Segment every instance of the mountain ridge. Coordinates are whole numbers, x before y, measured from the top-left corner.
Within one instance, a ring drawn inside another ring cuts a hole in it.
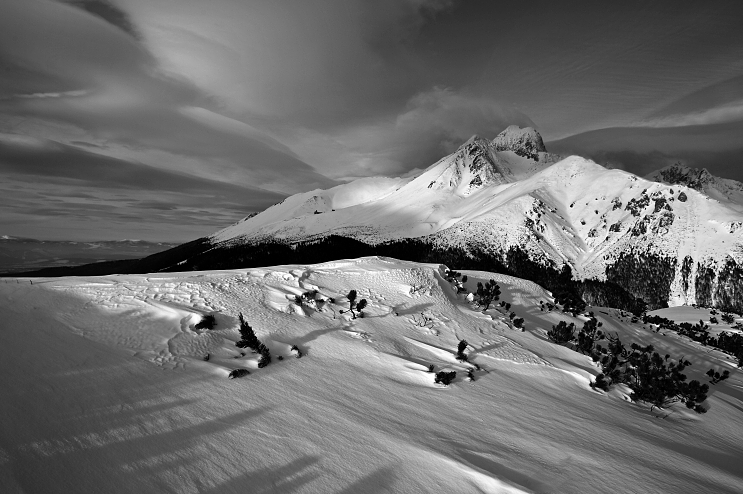
[[[574,282],[569,286],[585,298],[620,300],[630,308],[638,297],[654,308],[670,305],[700,304],[743,313],[743,215],[728,201],[718,201],[687,185],[651,181],[622,170],[609,169],[577,155],[564,158],[548,153],[536,130],[509,127],[492,141],[474,135],[454,152],[416,175],[404,178],[365,178],[328,189],[298,194],[218,232],[165,253],[145,258],[136,269],[169,270],[208,269],[330,260],[329,256],[384,255],[428,262],[446,262],[459,268],[496,270],[549,285],[567,267]],[[510,142],[511,149],[498,151]]]

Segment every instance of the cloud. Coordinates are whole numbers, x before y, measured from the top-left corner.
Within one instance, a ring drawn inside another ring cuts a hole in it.
[[[710,125],[743,120],[743,99],[723,106],[685,114],[676,114],[650,119],[642,122],[642,126],[657,127],[674,127],[704,125]]]
[[[19,122],[31,120],[44,136],[44,122],[50,127],[63,123],[83,132],[82,140],[78,131],[55,137],[59,140],[81,141],[93,144],[108,143],[102,150],[122,159],[136,159],[153,167],[176,169],[181,161],[189,163],[189,169],[180,170],[203,178],[218,177],[242,185],[253,185],[283,192],[296,192],[335,184],[317,173],[280,142],[254,127],[210,110],[210,98],[184,77],[165,72],[147,48],[118,27],[69,5],[30,0],[12,3],[0,22],[0,59],[13,69],[6,87],[14,89],[0,96],[0,107],[6,120],[13,117]],[[44,82],[40,91],[17,91],[15,86],[23,86],[22,78]],[[45,32],[45,37],[36,36],[36,32]]]
[[[122,10],[112,3],[104,0],[62,0],[63,2],[80,8],[106,21],[120,29],[134,38],[139,38],[139,34],[134,27],[128,15]]]
[[[407,100],[426,76],[426,69],[417,61],[410,44],[426,21],[451,6],[454,2],[437,0],[381,0],[370,3],[364,0],[289,1],[285,0],[212,0],[206,10],[201,0],[122,0],[121,2],[143,34],[146,45],[166,71],[180,74],[220,102],[220,110],[241,117],[258,115],[270,119],[289,119],[296,124],[314,128],[335,127],[357,118],[360,111],[384,113]]]
[[[712,173],[718,176],[743,181],[743,169],[740,165],[740,158],[743,154],[743,145],[740,140],[743,130],[743,121],[715,124],[691,126],[678,126],[661,128],[641,127],[611,128],[598,130],[575,135],[565,139],[545,143],[548,150],[565,155],[574,154],[590,158],[599,163],[628,170],[639,175],[644,175],[656,169],[680,161],[686,165],[699,168],[706,168]]]
[[[327,175],[345,179],[363,176],[393,174],[402,174],[414,168],[425,168],[456,149],[475,133],[491,139],[510,124],[535,126],[528,117],[517,110],[485,98],[461,93],[449,88],[437,87],[413,96],[400,114],[391,118],[365,125],[355,126],[314,148],[317,139],[323,139],[315,134],[298,134],[295,149],[305,156]]]
[[[12,95],[16,98],[26,98],[31,99],[42,98],[40,99],[49,98],[72,97],[83,96],[89,93],[84,90],[74,90],[76,91],[56,92],[37,93],[25,94],[20,94]]]
[[[54,238],[116,239],[134,235],[151,240],[188,240],[211,233],[252,211],[260,211],[283,199],[284,195],[252,187],[245,187],[153,168],[145,165],[101,155],[49,140],[0,134],[0,175],[3,179],[0,188],[0,206],[5,213],[0,221],[0,229],[19,235]]]
[[[277,201],[282,199],[286,196],[254,187],[237,186],[231,183],[196,177],[176,172],[158,169],[141,164],[94,153],[49,140],[12,135],[0,134],[0,174],[16,176],[44,177],[48,180],[57,180],[97,189],[126,189],[175,192],[185,194],[199,194],[221,199],[228,198],[235,201],[240,197],[247,209],[260,210]]]

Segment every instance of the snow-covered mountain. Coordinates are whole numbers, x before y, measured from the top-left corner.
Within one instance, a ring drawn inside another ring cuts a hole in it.
[[[496,151],[512,151],[519,155],[533,159],[538,161],[540,152],[547,152],[540,134],[535,129],[528,127],[523,129],[515,125],[508,127],[494,139],[492,145]]]
[[[639,297],[652,308],[698,303],[743,313],[743,214],[736,207],[733,184],[718,179],[705,181],[706,189],[695,182],[676,180],[678,173],[660,172],[665,182],[641,178],[625,171],[608,169],[579,156],[561,157],[547,152],[537,130],[511,126],[491,141],[475,135],[454,152],[417,175],[404,178],[365,178],[328,189],[297,194],[210,236],[143,260],[129,272],[177,271],[310,262],[377,254],[426,262],[444,262],[458,269],[485,269],[499,271],[536,281],[549,289],[574,291],[588,303],[633,309]],[[729,191],[725,196],[710,197],[711,191]]]
[[[508,253],[519,252],[543,266],[558,270],[566,263],[576,279],[591,279],[618,285],[632,297],[640,297],[652,307],[699,303],[743,312],[743,215],[736,208],[733,184],[712,177],[703,188],[697,182],[669,183],[644,179],[624,171],[607,169],[589,160],[575,156],[563,159],[547,153],[538,132],[511,126],[491,142],[475,135],[457,150],[416,176],[403,179],[367,178],[329,189],[297,194],[259,214],[218,232],[209,238],[210,249],[220,250],[277,241],[294,246],[334,236],[354,239],[368,245],[383,247],[412,238],[442,252],[458,251],[477,259],[488,257],[507,267],[513,262]],[[728,191],[727,199],[710,197],[708,191]],[[661,171],[659,176],[667,181],[679,175]]]

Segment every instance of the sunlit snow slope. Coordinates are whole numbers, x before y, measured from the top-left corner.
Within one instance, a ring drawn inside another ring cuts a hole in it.
[[[507,276],[471,271],[466,287],[472,291],[477,282],[495,277],[516,316],[525,318],[525,332],[513,329],[501,307],[480,312],[442,278],[443,267],[381,258],[364,258],[317,264],[206,272],[0,281],[0,370],[4,380],[0,411],[0,493],[136,492],[469,493],[739,492],[743,481],[743,380],[729,356],[674,334],[657,333],[631,322],[614,309],[592,308],[607,330],[618,333],[623,341],[656,345],[660,352],[690,359],[689,379],[701,379],[708,368],[731,371],[731,378],[711,387],[704,416],[690,413],[682,404],[661,411],[629,402],[621,388],[605,393],[590,390],[589,381],[599,372],[590,358],[547,341],[545,331],[560,320],[583,322],[561,312],[540,312],[540,300],[551,301],[551,295],[535,284]],[[235,348],[239,311],[271,351],[273,363],[258,370],[256,355]],[[351,288],[370,302],[363,319],[341,314]],[[335,302],[313,306],[295,304],[294,297],[312,289]],[[428,365],[458,373],[449,387],[434,385]],[[709,318],[708,310],[664,309],[664,318],[684,310],[683,318]],[[467,339],[470,365],[453,358],[460,339]],[[194,328],[207,313],[215,313],[217,325],[212,331]],[[244,367],[251,373],[241,379],[227,380],[229,370]],[[473,383],[463,379],[472,364],[478,364]],[[296,360],[289,350],[295,344],[306,355]]]

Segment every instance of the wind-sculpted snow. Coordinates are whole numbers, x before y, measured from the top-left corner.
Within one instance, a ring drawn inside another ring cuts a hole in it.
[[[545,333],[561,319],[581,325],[586,318],[544,308],[555,301],[540,285],[506,275],[466,270],[465,293],[457,293],[444,266],[376,257],[322,263],[218,271],[55,279],[13,279],[0,284],[3,356],[0,367],[5,383],[0,408],[0,489],[5,492],[95,492],[363,492],[370,488],[393,492],[606,492],[619,486],[626,492],[738,492],[743,477],[736,461],[743,453],[741,374],[727,355],[678,335],[630,321],[621,310],[592,308],[606,329],[626,341],[655,345],[658,351],[692,361],[689,379],[699,379],[710,368],[731,370],[731,378],[712,387],[703,416],[692,416],[681,404],[661,411],[630,402],[621,386],[605,394],[591,390],[589,383],[599,371],[587,356],[549,342]],[[242,314],[273,356],[269,366],[258,368],[258,355],[238,346],[238,314]],[[484,312],[466,294],[491,278],[501,286],[500,299]],[[351,289],[368,302],[362,317],[352,318],[346,296]],[[457,372],[451,385],[434,384],[434,372]],[[679,320],[707,318],[710,311],[685,309]],[[207,313],[216,316],[213,330],[195,328]],[[466,340],[466,361],[456,358],[459,341]],[[523,332],[513,326],[511,313],[525,320]],[[247,371],[238,379],[225,379],[235,368]],[[676,309],[665,309],[662,316],[673,318]]]

